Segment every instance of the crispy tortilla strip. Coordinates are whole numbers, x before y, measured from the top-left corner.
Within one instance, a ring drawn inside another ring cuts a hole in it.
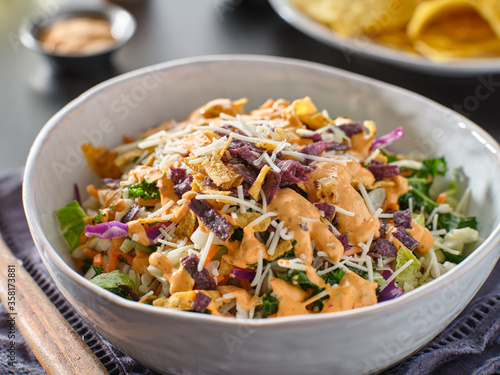
[[[100,178],[119,178],[122,174],[121,169],[115,164],[115,160],[118,154],[115,152],[110,152],[105,146],[101,146],[96,148],[90,143],[84,143],[81,147],[83,153],[89,165]]]

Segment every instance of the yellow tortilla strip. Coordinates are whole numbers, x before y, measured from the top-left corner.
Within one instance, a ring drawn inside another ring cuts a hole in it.
[[[407,27],[407,34],[417,51],[431,59],[439,61],[457,58],[500,56],[500,4],[494,0],[432,0],[420,4],[415,11]]]

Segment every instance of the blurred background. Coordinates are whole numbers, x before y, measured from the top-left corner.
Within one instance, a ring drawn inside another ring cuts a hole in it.
[[[125,0],[113,2],[127,9],[136,18],[137,31],[130,41],[112,55],[112,67],[88,74],[80,75],[59,72],[53,69],[42,55],[26,48],[20,42],[19,28],[24,21],[37,22],[57,13],[67,7],[100,5],[108,2],[100,0],[0,0],[0,173],[23,166],[33,141],[45,122],[67,103],[89,88],[102,81],[119,74],[153,64],[184,57],[214,54],[256,54],[282,56],[314,61],[368,76],[412,90],[460,112],[484,128],[498,140],[500,136],[500,75],[480,74],[463,77],[448,77],[418,73],[406,70],[402,67],[386,65],[366,58],[356,53],[347,53],[321,43],[305,35],[291,26],[279,17],[265,0]]]

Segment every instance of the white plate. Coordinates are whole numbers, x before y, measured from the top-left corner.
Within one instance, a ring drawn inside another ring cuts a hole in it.
[[[330,45],[339,49],[343,52],[348,63],[353,55],[360,55],[403,68],[428,74],[456,76],[457,75],[473,75],[489,73],[500,73],[500,58],[465,59],[457,60],[439,64],[434,62],[423,56],[405,52],[384,46],[373,41],[363,38],[359,38],[347,37],[337,33],[308,17],[291,5],[289,0],[269,0],[269,2],[274,9],[284,20],[297,29],[311,37],[326,44]]]

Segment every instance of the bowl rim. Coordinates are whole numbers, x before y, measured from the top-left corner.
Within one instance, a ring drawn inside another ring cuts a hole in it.
[[[461,263],[437,279],[419,287],[413,291],[395,299],[351,310],[328,313],[278,317],[271,319],[232,319],[204,314],[196,314],[142,304],[119,297],[95,285],[71,268],[56,252],[44,232],[39,219],[35,214],[34,186],[31,177],[37,164],[37,156],[46,140],[57,127],[66,114],[83,104],[92,96],[116,84],[156,71],[162,71],[173,68],[196,64],[238,62],[269,63],[293,67],[304,68],[344,77],[362,84],[368,84],[425,102],[429,106],[453,114],[460,122],[460,126],[481,142],[486,150],[494,155],[500,168],[500,147],[497,141],[484,130],[468,119],[446,107],[411,91],[377,80],[337,68],[318,63],[296,59],[261,55],[227,54],[190,57],[165,62],[138,69],[107,80],[91,88],[61,108],[43,127],[35,139],[28,156],[24,174],[23,191],[23,204],[30,230],[41,258],[54,279],[53,270],[48,266],[45,254],[58,269],[80,286],[113,304],[137,312],[192,321],[209,321],[213,324],[230,325],[250,325],[254,327],[284,327],[301,322],[320,324],[326,321],[343,319],[348,320],[380,314],[391,310],[401,304],[411,302],[438,291],[442,285],[449,285],[463,274],[470,271],[494,250],[500,242],[500,223],[498,223],[480,245]],[[47,249],[44,255],[42,248]]]
[[[38,53],[55,58],[62,58],[70,60],[83,59],[109,54],[117,50],[130,41],[135,34],[137,27],[137,23],[134,16],[127,10],[115,4],[102,4],[98,6],[89,6],[67,7],[45,19],[33,23],[26,19],[19,27],[19,34],[21,43],[27,48]],[[115,41],[111,47],[96,53],[76,55],[71,55],[48,52],[42,46],[42,44],[35,34],[35,30],[40,27],[45,27],[60,19],[67,19],[84,15],[93,18],[107,20],[113,27],[112,19],[115,14],[121,14],[125,16],[130,24],[129,29],[121,39],[113,38]]]

